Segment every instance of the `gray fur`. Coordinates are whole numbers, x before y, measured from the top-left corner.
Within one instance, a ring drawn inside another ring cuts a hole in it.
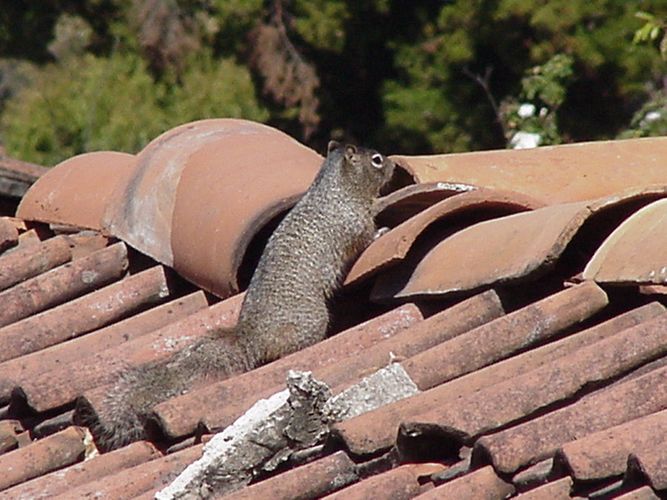
[[[313,344],[325,338],[329,324],[328,303],[352,261],[374,239],[374,203],[380,189],[392,176],[394,163],[372,150],[348,145],[344,147],[332,142],[326,159],[310,188],[275,230],[268,242],[247,290],[237,326],[232,330],[217,333],[176,354],[168,360],[131,370],[122,375],[107,397],[98,415],[91,417],[91,430],[103,449],[113,449],[143,437],[145,420],[155,404],[186,391],[198,381],[208,378],[219,380],[251,369]]]

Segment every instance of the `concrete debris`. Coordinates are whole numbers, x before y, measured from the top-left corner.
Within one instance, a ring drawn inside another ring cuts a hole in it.
[[[289,371],[287,377],[287,390],[279,392],[266,399],[260,400],[233,424],[217,435],[205,446],[202,458],[187,467],[171,485],[156,494],[157,500],[188,500],[218,496],[237,490],[246,485],[261,471],[271,471],[290,458],[294,452],[322,443],[329,434],[329,425],[346,418],[350,418],[383,405],[418,393],[419,389],[399,364],[393,364],[379,370],[333,398],[330,388],[324,383],[314,379],[311,372]]]

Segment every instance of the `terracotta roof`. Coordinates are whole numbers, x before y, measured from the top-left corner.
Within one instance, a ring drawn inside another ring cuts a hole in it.
[[[0,196],[7,198],[19,198],[23,196],[28,189],[37,179],[48,171],[48,169],[39,165],[34,164],[9,157],[0,152]]]
[[[201,437],[231,425],[259,400],[284,390],[289,369],[309,370],[339,395],[390,363],[407,374],[416,394],[340,420],[324,443],[295,453],[274,472],[259,472],[251,484],[231,493],[227,498],[505,498],[572,498],[590,495],[642,500],[667,494],[667,258],[661,236],[667,232],[667,139],[647,139],[429,157],[397,157],[402,166],[418,183],[393,192],[381,202],[380,222],[392,228],[361,255],[347,278],[336,334],[323,342],[242,375],[201,386],[155,406],[151,439],[100,455],[81,417],[99,411],[110,383],[127,368],[165,358],[215,328],[234,324],[242,299],[241,290],[275,222],[307,186],[321,161],[318,155],[270,127],[237,120],[206,120],[169,130],[136,155],[109,152],[93,153],[69,159],[44,175],[25,196],[16,216],[0,217],[0,466],[0,498],[151,498],[202,454]]]

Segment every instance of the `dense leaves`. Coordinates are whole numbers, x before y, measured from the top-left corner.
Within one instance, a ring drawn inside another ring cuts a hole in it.
[[[331,136],[370,144],[389,152],[420,153],[472,150],[515,144],[517,133],[532,134],[540,144],[661,134],[667,131],[665,52],[667,5],[661,0],[447,0],[413,0],[409,2],[382,0],[96,0],[37,3],[18,0],[0,8],[0,142],[12,155],[49,165],[74,154],[97,149],[136,151],[161,132],[184,121],[216,116],[243,117],[273,124],[320,150]]]

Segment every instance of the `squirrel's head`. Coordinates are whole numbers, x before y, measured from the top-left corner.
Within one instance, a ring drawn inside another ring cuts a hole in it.
[[[362,184],[371,189],[374,195],[377,195],[381,187],[391,179],[395,166],[394,162],[387,157],[374,150],[360,147],[350,144],[342,145],[335,141],[330,141],[328,145],[327,158],[337,155],[341,156],[342,163],[341,167],[345,172],[350,174]]]

